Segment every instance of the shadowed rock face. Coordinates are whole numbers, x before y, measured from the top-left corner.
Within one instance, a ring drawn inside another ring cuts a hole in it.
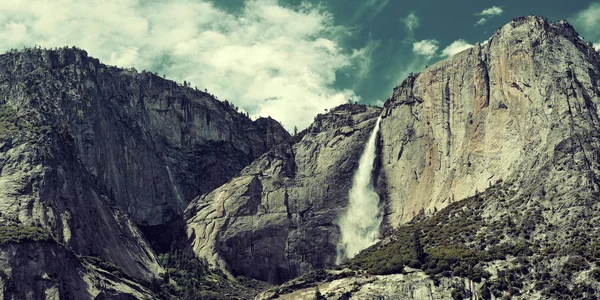
[[[222,184],[271,147],[290,137],[281,125],[272,119],[260,119],[253,122],[225,103],[215,100],[211,95],[168,81],[146,72],[139,73],[103,65],[96,59],[88,57],[84,51],[71,49],[52,51],[34,49],[0,55],[0,99],[20,112],[28,111],[40,118],[42,124],[65,129],[74,140],[78,158],[89,172],[104,186],[120,208],[129,213],[138,224],[149,225],[164,224],[181,214],[191,199],[200,194],[208,192]]]
[[[550,23],[539,17],[524,17],[515,20],[498,30],[486,46],[478,45],[432,66],[404,81],[385,104],[381,125],[381,169],[378,178],[382,199],[386,204],[387,224],[397,229],[348,265],[352,270],[322,272],[304,276],[262,294],[258,298],[296,299],[314,297],[316,290],[332,299],[358,299],[383,297],[391,299],[483,299],[507,297],[514,299],[596,299],[599,293],[598,270],[597,242],[600,236],[596,226],[600,220],[600,119],[598,115],[600,54],[582,40],[567,22]],[[426,273],[406,267],[413,260]],[[431,216],[427,215],[451,203],[456,202]],[[522,245],[525,252],[511,252]],[[487,275],[475,274],[476,269],[483,270]],[[403,274],[381,275],[402,270]],[[413,239],[420,234],[419,247]],[[419,251],[426,257],[418,262]],[[378,275],[366,275],[367,270]]]
[[[76,255],[55,242],[51,241],[38,243],[30,242],[0,246],[0,266],[3,271],[0,275],[0,298],[5,299],[73,299],[81,300],[92,299],[136,299],[153,298],[152,291],[130,279],[119,276],[80,260]]]
[[[16,256],[7,256],[3,264],[17,268],[1,275],[6,284],[15,284],[18,274],[52,272],[54,280],[72,285],[55,291],[54,285],[38,286],[30,291],[36,295],[45,291],[71,299],[64,291],[75,289],[97,289],[89,296],[111,297],[119,294],[101,283],[81,283],[87,280],[104,280],[82,277],[90,271],[77,260],[84,256],[94,257],[117,266],[126,278],[141,282],[156,278],[163,271],[137,225],[152,225],[163,224],[180,217],[191,199],[224,183],[267,149],[290,137],[280,124],[271,119],[251,120],[208,94],[184,87],[145,72],[141,74],[103,65],[79,49],[63,49],[55,51],[31,49],[0,55],[0,225],[40,227],[47,231],[60,246],[59,251],[67,252],[74,263],[60,266],[61,260],[45,252],[35,269],[19,268]],[[17,289],[14,293],[18,299],[29,290]],[[129,295],[145,295],[138,288]],[[76,298],[87,298],[82,291]],[[62,281],[60,273],[70,279]]]
[[[598,196],[600,125],[598,114],[600,55],[565,22],[551,23],[536,17],[519,18],[498,30],[486,45],[478,45],[434,65],[402,82],[382,109],[346,104],[318,117],[308,129],[292,139],[277,122],[267,118],[252,121],[206,93],[183,87],[150,74],[104,66],[81,50],[28,50],[0,55],[0,224],[40,227],[51,233],[54,241],[48,250],[36,243],[0,246],[0,282],[11,289],[1,289],[10,296],[41,295],[75,290],[73,298],[130,296],[118,294],[122,290],[137,298],[147,294],[144,288],[122,278],[146,281],[162,272],[153,252],[136,225],[164,225],[183,217],[190,250],[236,276],[241,274],[276,284],[334,263],[340,231],[335,221],[348,202],[348,191],[363,148],[378,116],[382,116],[374,183],[383,203],[387,228],[395,228],[422,212],[427,214],[485,189],[501,180],[511,185],[483,205],[481,219],[495,225],[511,209],[541,213],[551,224],[530,228],[527,235],[544,237],[550,231],[563,240],[569,240],[569,231],[550,227],[571,228],[592,214]],[[431,282],[420,273],[413,276],[361,277],[366,288],[356,295],[412,294],[411,285],[426,293]],[[81,256],[94,256],[118,266],[126,276],[116,279],[85,262]],[[357,278],[351,278],[339,289],[328,284],[322,288],[345,294]],[[527,213],[510,219],[524,228],[530,225]],[[24,265],[24,252],[36,257],[41,263]],[[32,288],[11,288],[19,280],[31,283]],[[448,298],[444,288],[435,293]],[[450,278],[442,286],[455,285]],[[408,278],[413,283],[401,285]]]
[[[96,178],[85,169],[76,155],[76,150],[73,139],[67,134],[59,129],[44,128],[40,120],[32,116],[23,115],[13,118],[20,128],[12,130],[12,123],[3,118],[3,129],[0,133],[0,143],[2,147],[0,154],[0,224],[7,225],[40,227],[51,233],[54,239],[79,255],[99,257],[119,266],[130,276],[145,280],[149,279],[162,270],[156,261],[154,254],[129,216],[118,209],[105,188],[99,185]],[[0,106],[4,113],[9,110],[6,103]]]
[[[550,23],[539,17],[523,17],[515,20],[498,30],[485,45],[478,45],[429,67],[416,76],[408,78],[394,90],[392,97],[386,103],[381,126],[382,140],[382,170],[380,180],[385,181],[388,187],[383,196],[387,199],[387,223],[393,227],[409,221],[421,211],[428,213],[483,190],[495,182],[521,176],[533,176],[541,165],[555,160],[561,149],[567,145],[577,167],[583,171],[594,169],[598,158],[597,135],[599,126],[597,109],[600,66],[598,53],[581,39],[567,22]]]
[[[186,230],[191,243],[191,248],[197,255],[206,257],[234,275],[244,275],[275,283],[279,283],[314,269],[332,265],[335,261],[339,229],[335,223],[340,212],[346,205],[354,171],[365,143],[373,127],[381,109],[355,105],[343,105],[324,115],[317,116],[314,123],[296,138],[300,140],[293,144],[286,143],[272,149],[243,170],[240,175],[217,189],[194,200],[185,212]]]
[[[498,30],[486,45],[478,45],[427,68],[419,74],[408,78],[396,88],[382,111],[380,149],[375,182],[383,203],[387,228],[396,228],[422,212],[429,213],[484,190],[501,179],[528,189],[534,187],[557,194],[582,188],[597,189],[599,120],[597,110],[600,67],[598,52],[582,40],[567,22],[551,23],[537,16],[517,19]],[[359,155],[377,114],[372,113],[366,122],[354,121],[350,126],[337,122],[327,123],[328,117],[344,112],[335,110],[318,118],[298,143],[277,148],[255,161],[233,180],[194,201],[186,212],[187,232],[194,252],[209,259],[235,275],[246,275],[276,283],[330,263],[339,235],[335,219],[339,211],[346,206],[348,189]],[[336,126],[323,127],[325,123]]]

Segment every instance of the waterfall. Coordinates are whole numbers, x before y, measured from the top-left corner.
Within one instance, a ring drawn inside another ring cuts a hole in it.
[[[380,225],[382,221],[382,217],[379,210],[379,197],[373,188],[372,177],[376,155],[376,146],[381,117],[379,117],[360,158],[358,169],[354,175],[352,186],[349,192],[349,203],[347,209],[339,218],[337,222],[340,228],[341,233],[341,237],[337,247],[337,256],[336,263],[339,263],[346,259],[352,258],[362,250],[372,245],[378,241]]]

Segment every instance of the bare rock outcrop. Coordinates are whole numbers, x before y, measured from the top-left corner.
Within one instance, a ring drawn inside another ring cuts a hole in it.
[[[352,183],[352,177],[364,144],[372,130],[381,109],[357,105],[343,105],[315,118],[315,122],[297,137],[299,141],[293,144],[283,144],[266,153],[243,170],[240,175],[217,189],[194,200],[185,212],[186,228],[192,249],[198,256],[207,258],[234,275],[243,275],[275,283],[280,283],[316,268],[322,268],[335,262],[339,230],[335,223],[339,212],[345,207],[348,201],[348,191]]]
[[[322,271],[290,281],[278,287],[265,291],[256,296],[255,300],[278,299],[286,300],[305,299],[315,299],[319,296],[325,299],[335,300],[354,299],[387,299],[394,300],[413,299],[417,300],[430,299],[451,300],[460,295],[462,299],[482,299],[478,289],[480,285],[468,279],[460,278],[442,278],[435,281],[422,271],[408,268],[404,274],[378,275],[361,274],[348,270],[335,270]]]
[[[55,240],[79,255],[98,257],[117,265],[128,275],[143,280],[149,280],[161,271],[153,252],[133,221],[117,207],[106,189],[98,184],[96,178],[90,175],[77,157],[74,142],[70,136],[60,130],[41,125],[40,121],[31,116],[17,114],[5,103],[0,108],[3,113],[3,129],[0,133],[0,143],[2,147],[0,154],[0,225],[5,226],[28,226],[39,227],[50,233]]]
[[[144,225],[164,224],[180,216],[187,205],[197,195],[208,192],[226,182],[248,164],[271,147],[287,139],[289,135],[279,123],[269,118],[252,121],[227,102],[218,101],[212,95],[159,77],[151,73],[106,66],[82,50],[64,48],[57,50],[28,49],[0,55],[0,99],[20,112],[27,111],[37,115],[44,125],[65,128],[74,140],[78,158],[89,172],[105,187],[120,208],[130,214],[136,223]]]
[[[123,275],[119,269],[108,270],[84,260],[54,241],[47,242],[23,242],[0,246],[0,267],[2,271],[0,275],[0,298],[5,299],[75,299],[79,300],[94,299],[147,299],[154,298],[152,291],[146,286],[140,284],[133,279]]]
[[[53,284],[32,287],[30,293],[55,293],[62,298],[71,298],[65,291],[76,290],[91,297],[118,297],[118,289],[107,288],[101,275],[95,284],[86,283],[88,271],[81,271],[87,257],[117,267],[121,275],[112,277],[116,280],[127,278],[134,285],[145,284],[159,277],[164,271],[138,225],[161,225],[181,217],[186,206],[198,194],[209,191],[227,181],[245,166],[272,146],[288,139],[289,135],[279,123],[269,118],[252,121],[229,104],[218,101],[208,94],[165,80],[147,72],[140,73],[107,66],[78,49],[63,48],[59,50],[27,49],[0,55],[0,223],[3,228],[37,228],[46,232],[70,261],[60,267],[60,257],[52,261],[43,244],[35,244],[44,255],[34,269],[18,264],[20,257],[0,249],[0,255],[7,255],[4,264],[9,267],[1,274],[4,284],[18,284],[18,274],[54,272],[51,281],[63,287],[56,291]],[[15,289],[15,299],[30,292],[26,289]],[[128,295],[153,297],[146,290]],[[64,277],[52,270],[61,267]],[[8,238],[7,245],[15,244]]]
[[[451,203],[484,190],[495,182],[527,174],[533,175],[541,164],[555,159],[560,149],[567,145],[576,162],[591,166],[596,164],[597,152],[595,137],[599,127],[597,110],[600,66],[598,53],[580,38],[573,28],[564,21],[553,23],[538,17],[525,17],[516,19],[499,29],[485,45],[477,45],[427,68],[417,75],[408,78],[394,90],[392,97],[386,102],[381,125],[382,141],[382,171],[379,180],[384,181],[388,189],[383,193],[387,203],[387,222],[392,228],[407,222],[420,213],[431,213]],[[533,168],[533,173],[525,171]]]

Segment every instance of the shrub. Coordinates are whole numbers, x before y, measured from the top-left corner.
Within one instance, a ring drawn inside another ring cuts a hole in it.
[[[44,126],[35,121],[34,118],[28,115],[18,115],[16,111],[9,105],[5,104],[0,104],[0,137],[13,137],[13,136],[25,133],[42,134],[48,134],[52,129],[48,126]]]
[[[581,271],[589,269],[590,267],[583,257],[579,256],[572,256],[567,259],[567,260],[563,265],[563,271],[567,273],[572,273]]]
[[[120,267],[112,263],[106,261],[98,257],[94,256],[82,256],[81,259],[86,262],[92,264],[105,270],[111,273],[116,276],[121,277],[127,277],[127,276],[122,270]]]
[[[44,241],[50,241],[51,237],[49,233],[45,230],[39,227],[33,226],[20,226],[13,225],[9,226],[0,226],[0,244],[4,244],[15,243],[26,241],[33,241],[37,242]]]
[[[600,269],[596,268],[592,270],[589,275],[591,275],[589,276],[595,280],[600,282]]]

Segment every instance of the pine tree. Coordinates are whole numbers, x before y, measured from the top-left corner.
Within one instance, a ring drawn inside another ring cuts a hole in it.
[[[426,254],[425,253],[422,245],[420,239],[420,235],[417,229],[413,233],[413,240],[414,244],[413,245],[416,258],[421,264],[424,263]]]

